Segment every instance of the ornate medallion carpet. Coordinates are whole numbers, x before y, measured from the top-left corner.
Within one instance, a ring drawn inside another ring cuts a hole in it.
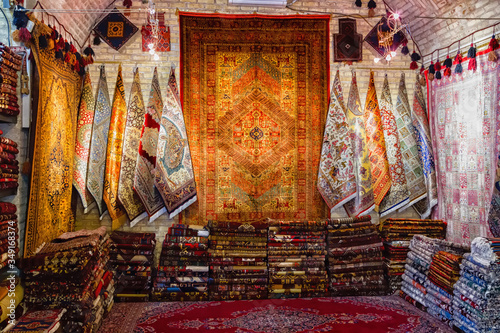
[[[105,320],[100,332],[111,333],[196,332],[200,331],[248,333],[253,332],[278,333],[345,332],[416,332],[420,333],[453,332],[449,327],[396,296],[387,297],[361,297],[269,300],[210,302],[129,303],[116,303],[110,314]]]

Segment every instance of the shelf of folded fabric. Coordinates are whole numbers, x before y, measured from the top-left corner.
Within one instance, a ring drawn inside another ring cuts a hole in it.
[[[209,232],[207,228],[199,226],[194,226],[179,224],[174,224],[168,230],[163,243],[157,270],[153,283],[153,289],[151,295],[152,301],[208,301],[209,268],[208,249]]]
[[[269,275],[268,298],[286,298],[319,297],[328,296],[328,279],[325,265],[326,245],[326,221],[285,221],[269,220],[268,247]]]
[[[215,301],[226,300],[237,300],[266,299],[268,282],[267,255],[267,219],[254,220],[256,221],[237,222],[209,221],[210,237],[209,253],[210,257],[210,276],[209,295],[210,299]]]
[[[114,300],[131,302],[140,301],[149,301],[150,291],[151,293],[153,260],[156,241],[156,233],[139,233],[118,231],[114,231],[110,236],[112,241],[110,255],[110,263],[116,272]]]
[[[22,62],[22,57],[15,53],[7,46],[0,43],[0,82],[2,86],[0,90],[0,122],[9,123],[17,123],[17,116],[20,112],[18,101],[17,89],[18,77],[17,72],[21,70]]]

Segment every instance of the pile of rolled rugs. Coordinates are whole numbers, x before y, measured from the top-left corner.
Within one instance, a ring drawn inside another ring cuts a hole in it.
[[[228,300],[239,300],[262,299],[267,298],[268,273],[267,266],[267,235],[268,219],[246,222],[214,221],[209,221],[210,235],[210,275],[211,279],[210,290],[210,299],[215,301]]]
[[[328,296],[328,279],[325,265],[326,247],[326,221],[288,221],[270,220],[269,225],[268,248],[269,274],[269,298],[295,298]]]
[[[110,236],[112,241],[111,245],[110,262],[116,274],[115,280],[116,284],[114,297],[115,301],[127,302],[148,301],[151,289],[151,282],[154,253],[156,242],[156,237],[155,233],[138,233],[118,231],[113,231]]]
[[[21,69],[22,62],[22,58],[11,50],[8,46],[0,43],[0,114],[11,116],[17,116],[20,112],[17,94],[17,86],[18,76],[17,72]]]
[[[0,137],[0,190],[9,189],[16,189],[19,185],[19,169],[17,157],[16,157],[19,152],[18,148],[18,144],[14,141],[8,138],[4,137]]]
[[[66,309],[65,313],[61,320],[62,332],[78,333],[97,332],[103,319],[109,312],[113,303],[114,278],[109,264],[110,248],[110,239],[104,226],[94,230],[84,230],[64,233],[50,243],[46,243],[34,256],[24,259],[22,266],[25,276],[25,301],[28,308],[33,310]]]
[[[174,224],[168,230],[163,243],[155,279],[153,284],[152,301],[208,301],[209,268],[208,243],[209,231],[204,227],[193,225]]]
[[[330,295],[335,296],[376,295],[382,295],[387,293],[387,283],[384,274],[384,264],[382,254],[383,244],[378,232],[376,225],[371,223],[371,218],[369,215],[363,217],[334,219],[330,220],[328,226],[327,246],[328,256],[328,267]]]

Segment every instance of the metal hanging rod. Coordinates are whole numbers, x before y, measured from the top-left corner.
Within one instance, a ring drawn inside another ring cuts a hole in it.
[[[382,71],[409,71],[413,72],[415,70],[412,70],[406,67],[368,67],[362,66],[356,67],[352,66],[352,70],[363,70]]]
[[[421,16],[416,16],[415,18],[427,19],[442,20],[448,20],[446,19],[455,20],[482,20],[486,21],[491,20],[500,20],[500,17],[482,18],[466,17],[441,17]]]

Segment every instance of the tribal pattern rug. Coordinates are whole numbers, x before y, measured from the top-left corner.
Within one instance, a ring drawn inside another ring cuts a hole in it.
[[[187,223],[204,225],[209,220],[246,220],[263,217],[286,219],[318,219],[326,216],[325,205],[317,189],[317,176],[323,132],[328,105],[329,55],[329,16],[297,15],[285,16],[198,14],[180,12],[181,53],[181,89],[188,137],[193,138],[190,143],[199,200],[185,211]]]

